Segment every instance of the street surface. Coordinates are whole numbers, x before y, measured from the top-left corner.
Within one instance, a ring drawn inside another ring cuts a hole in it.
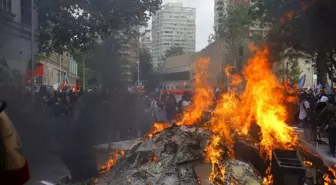
[[[321,135],[321,140],[327,143],[328,144],[310,144],[306,143],[310,148],[312,151],[318,154],[322,157],[323,160],[326,165],[332,165],[336,164],[336,159],[330,156],[328,141],[328,139],[327,135]],[[305,142],[304,141],[303,129],[298,127],[293,127],[294,129],[299,135],[301,142]]]

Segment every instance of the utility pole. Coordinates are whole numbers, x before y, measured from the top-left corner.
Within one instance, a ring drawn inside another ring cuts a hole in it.
[[[34,88],[34,74],[35,66],[34,49],[35,36],[34,23],[34,0],[31,0],[31,87],[32,99],[34,100],[35,91]]]

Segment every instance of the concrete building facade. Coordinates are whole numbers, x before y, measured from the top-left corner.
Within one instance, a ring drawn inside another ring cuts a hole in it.
[[[0,60],[8,66],[9,73],[15,73],[18,78],[16,82],[20,82],[24,83],[24,79],[28,63],[31,57],[31,26],[37,30],[37,6],[33,7],[33,11],[32,13],[31,2],[33,0],[0,0]],[[33,43],[33,53],[38,53],[38,33],[39,32],[35,31],[35,40]],[[33,13],[33,23],[32,25],[31,16]]]
[[[196,48],[196,27],[195,23],[196,17],[196,9],[189,7],[185,7],[180,3],[168,3],[163,5],[162,9],[156,13],[153,17],[152,22],[152,50],[153,66],[156,68],[161,61],[164,54],[167,49],[173,46],[183,47],[185,53],[191,53],[195,52]]]
[[[39,56],[36,61],[37,65],[41,65],[43,69],[39,74],[42,78],[41,83],[42,81],[41,85],[46,85],[51,86],[56,84],[60,84],[64,79],[65,75],[69,75],[70,63],[70,59],[69,55],[66,54],[62,55],[54,53],[51,54],[47,56]]]
[[[221,18],[222,20],[227,13],[228,8],[229,4],[229,0],[215,0],[214,7],[214,27],[215,31],[217,31],[219,27],[219,26],[221,23]]]

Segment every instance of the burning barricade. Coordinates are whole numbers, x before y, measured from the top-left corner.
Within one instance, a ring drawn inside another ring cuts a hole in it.
[[[312,166],[319,169],[314,171],[313,180],[315,184],[333,184],[334,180],[333,168],[327,169],[322,162],[301,144],[299,136],[292,127],[286,124],[287,114],[285,103],[289,101],[294,101],[296,98],[285,96],[286,88],[278,82],[272,72],[268,58],[268,49],[259,50],[251,45],[251,51],[255,51],[255,56],[249,59],[242,73],[232,75],[228,73],[230,66],[226,71],[232,82],[232,91],[222,94],[217,102],[213,102],[214,94],[211,87],[207,82],[207,70],[210,58],[202,58],[194,64],[194,88],[193,103],[183,112],[183,116],[173,125],[162,123],[155,123],[152,129],[143,140],[135,146],[104,176],[95,183],[101,185],[109,184],[118,185],[130,184],[139,185],[193,185],[197,184],[206,185],[236,185],[241,184],[246,185],[263,184],[286,185],[303,185],[307,174],[307,167],[311,171]],[[202,119],[203,111],[211,108],[211,117],[206,120]],[[244,81],[244,92],[237,92],[237,86]]]
[[[210,174],[212,169],[211,165],[207,163],[205,150],[214,134],[201,127],[173,126],[153,135],[152,138],[144,141],[135,146],[124,160],[116,166],[117,170],[113,172],[114,176],[105,176],[101,181],[105,183],[117,185],[126,184],[142,185],[155,184],[160,184],[169,185],[174,184],[193,185],[201,183],[208,183]],[[226,166],[225,178],[226,178],[225,184],[237,183],[249,185],[258,184],[262,184],[262,178],[251,164],[229,158],[225,158],[221,163]]]

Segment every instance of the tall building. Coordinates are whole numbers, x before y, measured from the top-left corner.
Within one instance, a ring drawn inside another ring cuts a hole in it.
[[[31,7],[31,0],[0,0],[0,57],[1,65],[6,65],[9,69],[9,73],[14,73],[20,75],[14,75],[20,79],[13,79],[19,83],[23,83],[26,70],[28,66],[28,62],[31,57],[31,31],[32,25],[37,30],[37,6]],[[35,39],[33,43],[33,53],[38,53],[38,35],[35,30]],[[31,15],[33,15],[33,25],[32,22]]]
[[[133,69],[138,67],[139,55],[139,45],[140,47],[139,38],[140,40],[139,36],[135,36],[122,46],[122,48],[120,52],[121,56],[120,60],[121,60],[123,64],[121,67],[122,75],[120,79],[120,82],[122,82],[127,86],[131,86],[132,84],[132,71]],[[139,32],[139,27],[135,27],[131,29],[133,29],[138,32]]]
[[[221,18],[222,20],[227,13],[227,11],[229,4],[229,0],[215,0],[214,7],[214,27],[215,31],[217,31],[221,22]]]
[[[152,22],[152,47],[153,67],[157,67],[161,61],[164,54],[167,49],[173,46],[183,47],[186,53],[191,53],[195,52],[196,48],[196,43],[195,39],[196,35],[196,27],[195,23],[196,17],[196,9],[189,7],[185,7],[180,3],[168,3],[163,5],[162,9],[156,13],[153,17]]]
[[[221,21],[225,16],[227,14],[228,10],[230,7],[231,6],[242,4],[250,3],[250,0],[215,0],[214,7],[214,30],[217,31],[221,22]]]

